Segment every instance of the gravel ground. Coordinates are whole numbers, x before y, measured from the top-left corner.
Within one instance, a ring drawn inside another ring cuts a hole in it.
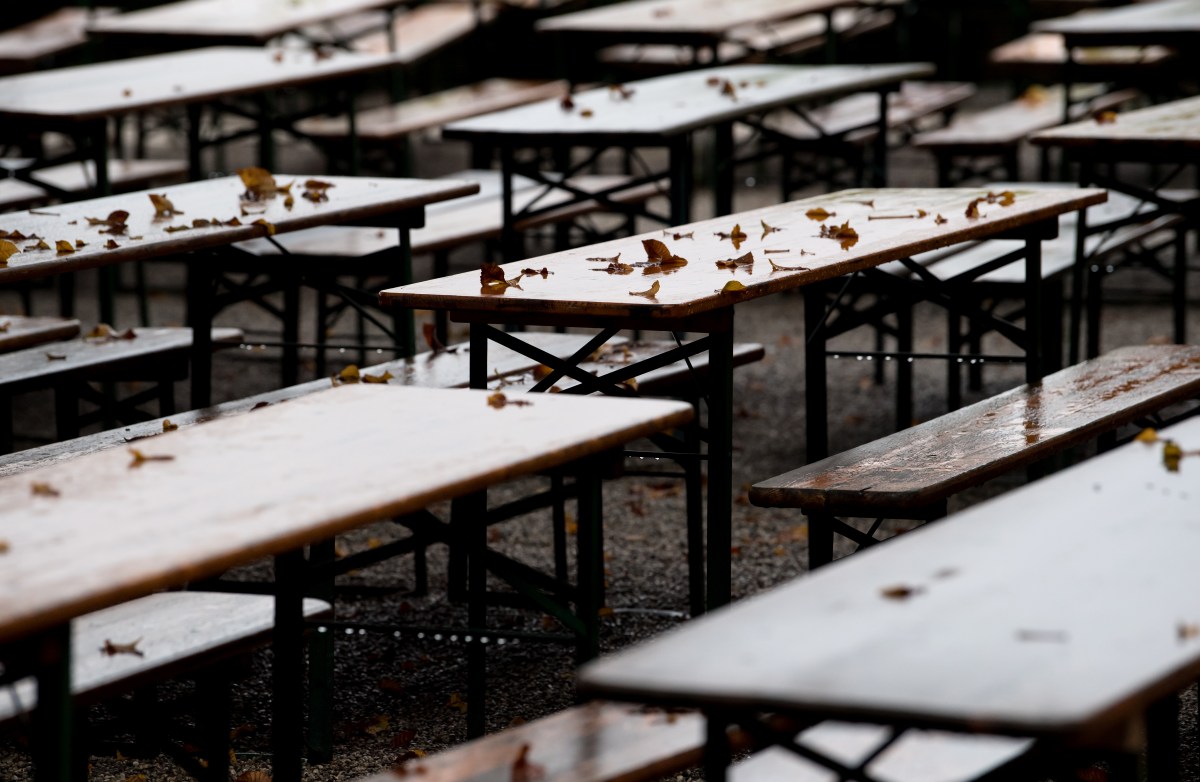
[[[804,463],[803,311],[800,295],[778,295],[738,306],[738,340],[764,343],[767,359],[737,372],[735,440],[735,529],[734,594],[739,599],[804,573],[807,530],[799,514],[749,507],[743,492],[750,483]],[[311,782],[347,780],[388,767],[414,753],[434,752],[464,740],[465,722],[459,703],[466,690],[464,649],[457,644],[398,642],[382,634],[339,636],[336,643],[335,757],[331,763],[310,767],[304,777]],[[609,616],[604,623],[603,650],[614,650],[680,624],[687,611],[682,486],[666,479],[628,478],[608,483],[604,497]],[[573,699],[573,662],[569,647],[522,643],[490,650],[488,726],[492,731],[569,706]],[[380,621],[399,618],[424,624],[465,620],[465,611],[444,599],[445,552],[438,547],[430,552],[431,595],[414,596],[411,561],[398,559],[345,578],[336,608],[341,617]],[[92,710],[99,727],[91,751],[91,779],[106,782],[186,778],[165,756],[133,746],[134,715],[146,716],[146,701],[126,698]],[[892,379],[876,384],[868,362],[845,360],[831,363],[831,448],[836,451],[890,432]],[[269,767],[269,650],[250,659],[234,693],[235,774]],[[1170,319],[1164,302],[1147,302],[1122,292],[1105,313],[1105,347],[1167,340]],[[270,388],[279,383],[271,350],[223,352],[215,362],[216,397],[234,398]],[[505,524],[492,532],[494,547],[533,563],[550,564],[550,518],[543,514]],[[182,276],[178,268],[165,265],[152,267],[154,322],[180,321]],[[25,728],[16,724],[0,731],[0,780],[30,779]],[[931,361],[917,365],[917,419],[932,417],[945,410],[942,368]],[[49,429],[52,408],[49,398],[22,398],[16,426],[30,446]],[[932,185],[933,174],[925,159],[905,151],[893,160],[894,185]],[[418,153],[422,175],[434,175],[466,166],[460,149],[425,146]],[[738,209],[770,203],[776,197],[769,170],[758,170],[738,193]],[[923,309],[917,313],[917,350],[936,350],[945,338],[937,312]],[[350,551],[404,534],[393,524],[380,524],[345,537],[340,545]],[[1019,367],[990,367],[983,388],[968,399],[990,395],[1021,382]],[[187,713],[190,685],[182,683],[161,687],[157,696],[164,711]],[[499,627],[538,630],[551,619],[499,609],[493,614]],[[958,508],[1017,485],[1019,475],[955,499]],[[220,319],[223,324],[259,328],[263,319],[250,308],[236,308]],[[292,149],[288,170],[314,172],[319,164],[306,149]],[[1184,744],[1190,779],[1199,779],[1192,731]],[[541,485],[526,481],[492,492],[497,501]],[[269,563],[238,571],[245,578],[269,578]],[[1133,272],[1123,278],[1128,288],[1153,287],[1152,282]],[[88,322],[91,279],[84,276],[83,319]],[[359,586],[385,587],[385,595],[365,597]],[[1200,333],[1200,307],[1190,311],[1192,333]],[[703,192],[697,199],[699,217],[710,212]],[[186,719],[172,735],[189,742]],[[131,300],[121,301],[125,320],[132,322]],[[1190,729],[1195,705],[1184,709]],[[846,347],[866,347],[868,337]],[[180,406],[186,405],[186,388],[181,388]],[[16,301],[2,300],[11,312]]]

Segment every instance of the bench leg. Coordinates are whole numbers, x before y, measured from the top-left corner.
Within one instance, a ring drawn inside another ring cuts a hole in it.
[[[1179,778],[1180,764],[1179,749],[1180,743],[1179,719],[1180,701],[1178,695],[1173,694],[1153,703],[1147,711],[1147,778],[1151,780],[1171,780]]]
[[[275,556],[275,624],[273,637],[272,704],[272,778],[278,782],[298,782],[301,777],[301,750],[304,745],[304,708],[303,587],[304,555],[298,550]]]
[[[59,441],[75,438],[79,435],[79,393],[75,386],[70,382],[60,385],[54,389],[55,401],[56,435]]]
[[[896,427],[897,431],[912,427],[914,410],[913,397],[913,363],[902,357],[898,362],[897,375],[896,410]],[[913,321],[912,304],[903,302],[897,312],[897,351],[902,354],[911,353],[913,349]]]
[[[231,677],[232,673],[229,665],[219,665],[196,676],[196,687],[200,702],[200,712],[197,719],[202,751],[207,763],[201,776],[202,782],[228,782],[230,771]]]
[[[72,778],[73,732],[74,724],[70,678],[71,637],[69,624],[47,632],[36,644],[38,703],[33,716],[33,753],[36,782],[67,782]]]
[[[833,558],[833,528],[830,517],[826,514],[810,513],[808,519],[809,570],[813,571],[822,566],[831,563]]]
[[[568,578],[567,541],[565,509],[564,481],[560,474],[556,474],[551,477],[551,491],[555,499],[552,509],[553,554],[555,576],[558,581],[566,582]]]
[[[1187,230],[1182,227],[1176,230],[1174,242],[1174,252],[1172,276],[1173,324],[1174,338],[1175,344],[1187,344],[1187,280],[1188,264],[1187,241]]]
[[[685,474],[685,499],[686,507],[689,608],[693,618],[705,612],[705,578],[703,492],[701,464],[699,458],[686,460],[683,466]],[[686,427],[685,442],[699,454],[700,450],[700,408],[698,400],[693,400],[695,423]]]
[[[308,758],[310,763],[326,763],[332,759],[333,730],[334,676],[334,632],[317,632],[308,639],[308,697],[309,711]],[[335,560],[335,541],[330,539],[310,547],[309,564],[316,566],[328,565]],[[333,606],[335,599],[334,578],[326,578],[312,585],[308,591],[311,596],[324,600]]]
[[[455,501],[452,512],[457,529],[456,546],[465,548],[467,572],[468,610],[468,627],[474,632],[481,632],[487,625],[487,578],[486,555],[487,547],[486,492],[478,492]],[[468,683],[467,692],[467,738],[475,738],[483,735],[486,728],[486,656],[487,646],[481,643],[467,644]]]
[[[599,612],[604,603],[602,504],[602,482],[598,473],[598,466],[593,461],[582,465],[576,480],[578,494],[577,567],[576,584],[577,596],[576,611],[582,623],[583,631],[577,641],[577,662],[582,663],[594,658],[599,654]]]

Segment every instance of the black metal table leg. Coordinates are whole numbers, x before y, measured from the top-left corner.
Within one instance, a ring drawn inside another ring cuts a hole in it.
[[[826,348],[824,333],[824,296],[817,287],[809,286],[804,289],[804,309],[806,342],[805,349],[806,463],[812,463],[828,455],[827,398],[827,385]]]
[[[187,321],[192,330],[191,373],[191,407],[196,408],[206,407],[211,404],[212,347],[211,334],[213,315],[213,274],[209,258],[199,255],[189,257],[187,264]]]
[[[1026,239],[1025,270],[1026,304],[1025,319],[1026,383],[1034,383],[1040,381],[1044,373],[1042,354],[1042,317],[1042,265],[1041,240],[1037,238]]]
[[[272,778],[277,782],[299,782],[302,770],[301,751],[304,744],[304,692],[303,603],[305,562],[302,552],[297,550],[275,557],[275,624],[273,637],[272,702]]]
[[[52,629],[33,642],[38,699],[33,718],[33,756],[36,782],[67,782],[72,779],[73,735],[74,721],[71,688],[71,632],[69,623]]]
[[[674,138],[669,148],[670,163],[671,215],[671,225],[680,226],[690,222],[693,169],[693,160],[692,141],[690,135],[682,134]]]
[[[707,561],[708,581],[707,608],[711,609],[728,604],[731,599],[732,491],[733,376],[733,311],[730,307],[727,327],[710,333],[711,343],[709,351],[709,452],[707,542]]]
[[[715,140],[713,153],[714,191],[714,214],[718,216],[733,213],[733,197],[735,177],[735,167],[732,122],[723,122],[714,126]]]

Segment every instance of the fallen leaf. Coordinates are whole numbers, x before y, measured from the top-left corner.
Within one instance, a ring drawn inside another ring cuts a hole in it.
[[[531,748],[530,744],[526,743],[521,745],[511,767],[511,782],[535,782],[542,779],[545,775],[545,768],[532,762],[528,758]]]
[[[85,218],[87,222],[90,226],[101,225],[105,227],[98,232],[116,235],[124,234],[127,229],[126,222],[130,213],[124,210],[114,210],[105,219],[91,218]]]
[[[723,80],[720,87],[720,94],[727,97],[736,102],[737,98],[736,88],[733,82],[729,80]]]
[[[1028,86],[1018,99],[1021,102],[1029,106],[1034,107],[1044,104],[1049,99],[1049,94],[1047,90],[1044,86],[1035,84]]]
[[[452,692],[449,698],[447,705],[449,708],[454,709],[465,715],[469,707],[467,703],[457,692]]]
[[[921,592],[920,588],[901,585],[894,586],[881,589],[881,595],[887,599],[898,600],[902,600],[907,599]]]
[[[171,461],[176,458],[172,455],[149,455],[137,449],[131,449],[128,450],[132,457],[132,461],[129,466],[131,468],[137,468],[148,462],[162,462]]]
[[[1162,459],[1164,465],[1169,472],[1176,473],[1179,471],[1180,463],[1184,455],[1182,448],[1174,440],[1163,440]]]
[[[819,237],[833,239],[839,242],[843,250],[848,250],[858,242],[859,237],[855,229],[850,226],[849,221],[845,221],[842,225],[834,227],[826,225],[822,225],[820,230]]]
[[[989,192],[986,196],[988,203],[997,203],[1003,207],[1011,206],[1015,202],[1016,196],[1012,191],[1004,191],[997,193]]]
[[[623,264],[613,260],[606,267],[594,269],[594,271],[605,272],[609,274],[613,274],[624,275],[633,273],[634,267],[628,264]],[[602,260],[600,259],[591,259],[594,260]]]
[[[561,98],[559,104],[561,109],[565,111],[571,111],[576,107],[571,94],[567,93]]]
[[[361,375],[361,382],[369,384],[387,384],[389,380],[393,379],[393,375],[389,371],[385,371],[381,374],[377,375],[371,375],[365,373]]]
[[[852,200],[848,202],[851,203],[862,205],[872,209],[876,206],[874,200]]]
[[[772,259],[768,258],[768,261],[772,267],[772,271],[806,271],[811,270],[807,267],[799,266],[783,266],[774,262]]]
[[[1134,439],[1135,441],[1147,444],[1152,444],[1158,442],[1159,439],[1157,431],[1153,428],[1143,428]]]
[[[363,728],[364,732],[369,735],[377,735],[390,727],[390,722],[387,715],[380,714],[375,716],[370,723]]]
[[[672,233],[669,229],[664,229],[661,233],[665,236],[670,235],[674,241],[678,241],[684,239],[694,239],[694,231],[685,232],[676,232]]]
[[[969,219],[978,219],[980,215],[978,207],[980,203],[984,201],[984,198],[976,198],[969,202],[965,211],[965,216]]]
[[[481,292],[485,295],[503,294],[509,287],[520,289],[521,275],[509,280],[505,280],[503,268],[497,264],[485,261],[481,265]]]
[[[60,492],[48,483],[44,482],[34,482],[30,485],[33,496],[56,497],[62,496]]]
[[[729,233],[719,232],[714,232],[716,236],[723,240],[727,239],[731,241],[735,250],[740,250],[740,244],[749,237],[740,229],[740,224],[736,224]]]
[[[165,194],[158,194],[150,193],[148,196],[155,210],[155,218],[169,218],[175,215],[180,215],[184,213],[177,209]]]
[[[265,227],[267,236],[273,236],[276,232],[276,227],[270,222],[262,218],[253,221],[253,225],[259,225]]]
[[[129,643],[115,643],[108,639],[106,639],[100,651],[106,655],[113,656],[120,654],[129,654],[144,658],[144,652],[138,649],[137,646],[142,639],[139,638]]]
[[[58,255],[71,254],[75,252],[76,248],[71,242],[63,240],[57,240],[55,243],[55,249]]]
[[[301,197],[314,203],[329,201],[328,190],[336,185],[332,183],[315,179],[309,179],[304,182],[304,190]]]
[[[163,229],[163,231],[169,234],[182,231],[190,230],[192,226],[181,224],[180,225],[168,226]]]
[[[1179,640],[1186,640],[1200,636],[1200,624],[1179,622],[1177,626],[1177,636]]]
[[[650,288],[646,291],[636,292],[631,291],[630,296],[637,296],[652,299],[656,298],[656,296],[660,289],[660,284],[658,281],[654,281]]]
[[[663,270],[675,269],[687,265],[687,260],[671,252],[664,243],[656,239],[643,239],[642,243],[647,256],[647,261],[655,265],[642,270],[647,274],[646,269],[655,268]]]
[[[359,368],[353,364],[345,366],[334,378],[335,385],[338,384],[356,383],[360,381],[360,375]]]
[[[120,246],[116,241],[110,238],[107,241],[104,247],[109,250],[118,249]]]
[[[1118,116],[1117,112],[1112,110],[1098,111],[1093,115],[1094,119],[1097,124],[1111,124],[1116,123]]]
[[[765,221],[760,219],[760,221],[762,228],[762,233],[759,240],[765,239],[769,234],[780,231],[782,229],[768,225]]]
[[[164,419],[162,425],[162,430],[164,433],[174,431],[176,431],[179,427],[168,419]]]
[[[260,167],[246,167],[236,171],[246,188],[242,198],[251,201],[263,201],[274,197],[279,194],[289,195],[293,182],[283,185],[277,184],[273,175],[268,171]]]
[[[941,225],[947,223],[948,219],[944,218],[941,214],[937,214],[934,221],[936,225]]]
[[[754,260],[752,252],[748,252],[740,257],[716,261],[717,268],[728,269],[735,269],[739,266],[752,266]]]
[[[588,262],[609,263],[618,263],[621,253],[611,257],[590,257],[584,259]]]
[[[7,240],[0,240],[0,266],[6,266],[8,261],[11,256],[20,252],[20,248],[12,242]]]
[[[540,276],[544,279],[548,279],[549,272],[547,267],[543,267],[541,270],[537,270],[529,268],[523,269],[521,271],[522,275],[528,277]]]
[[[487,404],[496,409],[502,409],[507,406],[512,406],[519,407],[530,406],[532,402],[525,400],[510,399],[503,393],[498,391],[491,394],[487,397]]]
[[[741,291],[746,289],[745,285],[739,281],[735,280],[730,280],[717,292],[722,293],[729,293]]]
[[[26,251],[35,250],[47,250],[51,249],[44,239],[39,239],[36,244],[28,246],[24,248]]]
[[[584,118],[591,118],[594,114],[593,109],[585,108],[580,111],[580,116]]]

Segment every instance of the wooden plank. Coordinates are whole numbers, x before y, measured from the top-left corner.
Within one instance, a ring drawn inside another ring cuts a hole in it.
[[[10,257],[7,266],[0,268],[0,283],[119,263],[147,259],[221,246],[267,234],[268,227],[254,224],[255,219],[268,222],[276,234],[337,222],[376,221],[387,224],[393,213],[476,192],[477,184],[457,181],[346,177],[320,177],[333,185],[328,191],[329,201],[314,202],[301,196],[307,176],[282,174],[275,179],[282,186],[292,181],[294,202],[289,209],[283,196],[260,202],[263,211],[242,215],[240,195],[246,190],[239,177],[226,177],[176,185],[156,192],[166,195],[182,214],[158,220],[147,192],[138,192],[53,206],[53,211],[8,213],[0,217],[0,230],[43,237],[52,248],[57,240],[86,243],[67,255],[53,250],[25,250]],[[89,226],[87,218],[106,219],[112,211],[128,211],[126,233],[114,236],[100,233],[104,226]],[[237,217],[240,226],[219,225],[168,231],[197,219],[227,221]],[[21,240],[17,245],[27,249],[35,244]],[[107,249],[107,239],[112,239],[118,247]]]
[[[867,761],[865,770],[872,779],[885,779],[891,782],[971,782],[1006,765],[1023,756],[1031,749],[1033,742],[1027,739],[918,730],[907,731],[875,758],[870,758],[887,740],[892,731],[884,726],[825,721],[800,733],[796,738],[799,743],[850,768],[859,768]],[[735,782],[838,782],[837,774],[780,747],[772,747],[754,754],[730,769],[729,780]]]
[[[888,127],[892,129],[907,127],[924,118],[950,109],[968,99],[975,93],[974,85],[961,82],[916,82],[906,81],[900,85],[900,90],[888,94]],[[870,142],[876,136],[879,117],[879,94],[865,92],[851,95],[807,112],[806,116],[822,128],[826,136],[849,136],[848,140],[858,143]],[[765,126],[800,140],[816,140],[823,136],[810,124],[793,113],[777,112],[766,119]]]
[[[322,0],[318,2],[298,2],[294,0],[257,0],[251,3],[231,3],[226,0],[183,0],[96,19],[88,28],[88,34],[108,37],[168,39],[173,37],[187,40],[206,39],[227,43],[262,44],[285,33],[342,16],[396,5],[396,0]]]
[[[439,3],[415,7],[397,17],[391,26],[396,46],[394,55],[398,63],[411,66],[424,60],[453,43],[463,40],[483,24],[490,21],[493,14],[491,6],[483,5],[477,9],[466,3]],[[352,47],[355,51],[386,56],[390,50],[387,31],[377,31],[354,41]]]
[[[1039,73],[1052,74],[1055,79],[1062,77],[1061,67],[1067,62],[1067,48],[1062,35],[1054,33],[1031,33],[1001,45],[990,52],[989,61],[994,65],[1010,69],[1034,70]],[[1175,54],[1172,50],[1159,46],[1132,46],[1122,47],[1099,47],[1077,48],[1073,55],[1075,65],[1085,69],[1086,74],[1095,69],[1117,67],[1126,69],[1154,67],[1174,58]]]
[[[408,134],[438,128],[453,121],[567,94],[570,85],[564,80],[531,80],[492,78],[483,81],[418,97],[398,103],[363,110],[356,113],[356,133],[361,141],[393,141]],[[297,131],[320,138],[337,139],[349,138],[349,119],[342,115],[334,117],[311,117],[296,123]]]
[[[268,643],[274,624],[274,596],[224,593],[172,592],[151,595],[79,617],[72,621],[72,690],[83,703],[95,702],[115,692],[170,678]],[[33,710],[37,703],[36,682],[31,676],[13,683],[16,698],[0,698],[0,723]],[[303,610],[306,617],[313,618],[331,611],[328,602],[306,597]],[[125,645],[134,641],[141,655],[127,654],[108,655],[102,652],[106,642]]]
[[[1156,44],[1185,47],[1195,43],[1200,31],[1200,0],[1158,0],[1090,13],[1036,22],[1031,26],[1034,31],[1064,34],[1069,41],[1081,43],[1143,45]]]
[[[978,220],[964,216],[969,203],[986,195],[987,189],[875,189],[849,190],[584,247],[505,265],[506,279],[516,278],[523,268],[547,268],[554,273],[547,278],[526,278],[519,289],[509,288],[500,295],[482,294],[479,272],[465,273],[381,291],[381,303],[423,309],[487,312],[504,311],[648,319],[683,317],[727,307],[742,301],[835,277],[900,257],[966,241],[988,237],[1104,201],[1105,191],[1079,188],[1058,190],[1017,189],[1012,206],[983,205]],[[642,242],[649,239],[662,240],[672,252],[689,261],[676,273],[646,275],[644,267],[624,276],[602,273],[606,264],[585,259],[620,257],[622,263],[643,263],[647,257]],[[860,235],[856,244],[843,250],[838,241],[818,236],[821,224],[805,215],[817,207],[837,215],[828,219],[829,225],[848,223]],[[715,261],[740,257],[750,251],[756,263],[733,271],[716,267]],[[748,236],[738,249],[717,234],[730,232],[737,223]],[[630,294],[647,291],[655,281],[660,286],[654,298]],[[720,292],[732,280],[746,287],[734,292]],[[771,261],[784,267],[804,267],[793,271],[771,271]],[[869,219],[912,214],[915,219]],[[763,235],[763,222],[779,231]],[[693,238],[673,240],[677,232]],[[925,218],[915,218],[918,209],[926,212]],[[788,252],[768,254],[770,248]]]
[[[317,54],[310,49],[266,49],[255,47],[211,47],[63,68],[0,78],[0,118],[11,123],[77,122],[220,99],[267,90],[301,86],[325,80],[364,75],[388,69],[394,65],[393,57],[342,51]]]
[[[1117,157],[1147,151],[1157,155],[1190,154],[1200,147],[1200,97],[1194,97],[1118,114],[1113,122],[1104,122],[1088,119],[1040,132],[1031,137],[1033,143],[1046,146],[1061,146],[1076,150],[1103,147]]]
[[[332,388],[331,380],[324,378],[202,408],[185,412],[0,456],[0,476],[12,475],[75,459],[83,455],[122,446],[164,433],[164,421],[170,421],[176,428],[239,415]],[[392,374],[387,384],[433,388],[466,388],[469,384],[469,346],[462,344],[442,353],[425,352],[410,358],[396,360],[361,368],[360,373],[377,377]],[[520,332],[522,340],[565,359],[584,346],[588,335]],[[536,362],[499,345],[491,345],[489,352],[489,381],[529,370]],[[619,337],[607,343],[618,348],[627,341]]]
[[[164,359],[170,354],[185,355],[192,345],[191,329],[184,327],[151,328],[133,328],[134,338],[88,338],[46,343],[0,355],[0,389],[9,394],[45,387],[57,380],[70,377],[85,378],[98,372],[143,364],[151,359]],[[236,344],[244,338],[241,330],[234,328],[213,328],[212,339],[218,345]]]
[[[518,756],[539,772],[538,779],[580,782],[631,782],[656,779],[697,764],[701,760],[704,743],[704,720],[696,713],[670,713],[626,704],[594,702],[558,712],[542,719],[505,730],[405,765],[402,771],[386,772],[363,779],[359,782],[391,782],[416,776],[425,782],[506,782],[519,776]]]
[[[498,409],[489,404],[489,391],[427,389],[352,384],[239,416],[167,433],[141,446],[145,456],[172,458],[131,467],[132,454],[120,448],[0,480],[0,528],[8,545],[0,573],[0,643],[66,622],[75,616],[180,583],[208,577],[228,567],[292,549],[377,520],[392,518],[499,482],[615,448],[637,437],[686,423],[693,415],[687,403],[544,394]],[[30,483],[47,483],[59,496],[35,495]]]
[[[1047,376],[1039,386],[1023,385],[986,400],[765,481],[752,486],[751,502],[765,507],[793,507],[834,512],[887,508],[917,509],[942,500],[955,493],[1121,426],[1173,403],[1190,399],[1200,393],[1200,346],[1135,346],[1125,347]]]
[[[22,181],[10,178],[1,178],[0,183],[0,210],[5,211],[19,209],[27,209],[37,204],[51,200],[49,193],[42,188]]]
[[[1200,493],[1200,459],[1185,456],[1175,473],[1163,466],[1162,445],[1135,442],[831,565],[788,584],[690,622],[636,648],[603,658],[580,671],[581,694],[663,704],[729,707],[1065,740],[1085,740],[1140,716],[1150,703],[1187,687],[1200,673],[1200,642],[1184,630],[1200,616],[1200,575],[1193,556],[1200,539],[1194,505]],[[1200,445],[1200,418],[1161,432],[1189,451]],[[907,587],[911,597],[888,597],[896,587]]]
[[[695,37],[714,39],[721,38],[732,28],[768,23],[803,15],[822,12],[853,3],[846,0],[740,0],[736,4],[717,0],[632,0],[607,6],[554,16],[537,22],[536,29],[543,32],[562,32],[619,35],[627,39],[644,39],[661,36],[682,38]]]
[[[564,109],[559,100],[548,100],[453,123],[445,127],[444,137],[503,143],[531,144],[541,139],[563,142],[595,143],[608,139],[631,143],[643,138],[661,140],[699,128],[798,103],[923,78],[933,73],[933,67],[925,62],[882,65],[830,65],[824,66],[732,65],[663,76],[632,82],[627,98],[606,86],[573,95],[574,109]],[[722,93],[721,84],[729,82],[734,94]]]
[[[140,189],[167,182],[179,182],[186,178],[188,168],[186,162],[181,160],[141,159],[120,159],[108,161],[109,184],[117,191],[126,191]],[[84,192],[95,188],[95,161],[88,160],[71,163],[66,163],[37,169],[33,176],[38,182],[70,192]],[[34,161],[27,159],[0,158],[0,167],[12,171],[28,168]]]
[[[417,254],[455,248],[474,242],[498,238],[502,230],[503,217],[499,191],[501,183],[499,171],[467,170],[450,175],[453,179],[478,183],[481,189],[477,194],[428,207],[425,227],[411,230],[412,251]],[[237,243],[238,248],[259,257],[279,255],[281,246],[294,257],[351,259],[368,257],[395,250],[399,240],[396,231],[378,228],[346,226],[323,226],[273,238],[274,242],[258,239]],[[555,189],[543,194],[543,187],[524,177],[514,179],[514,208],[517,212],[536,199],[540,208],[562,203],[574,197],[570,192]],[[557,209],[517,222],[517,229],[523,231],[568,220],[603,209],[598,202],[589,200],[570,203]],[[612,175],[583,175],[569,180],[574,186],[593,192],[601,192],[628,181],[628,177]],[[658,194],[660,189],[652,184],[622,191],[611,196],[617,203],[637,203]]]
[[[113,9],[104,7],[98,8],[69,7],[58,9],[43,17],[19,26],[0,32],[0,74],[33,70],[40,62],[83,45],[87,40],[85,28],[93,17],[112,13]]]
[[[79,334],[80,324],[76,318],[37,317],[14,315],[0,315],[0,353],[6,353],[50,342],[71,339]]]

